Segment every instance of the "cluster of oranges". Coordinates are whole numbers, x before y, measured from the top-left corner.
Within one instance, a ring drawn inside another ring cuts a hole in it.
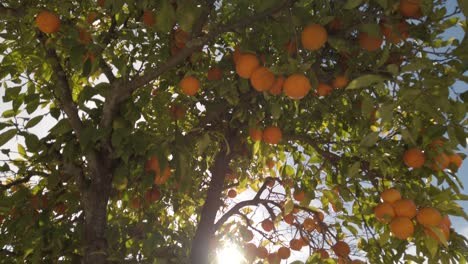
[[[417,209],[416,205],[413,200],[407,199],[402,199],[400,192],[395,189],[388,189],[383,191],[380,196],[383,202],[379,203],[374,209],[374,213],[377,220],[382,223],[390,224],[390,230],[394,236],[400,239],[406,239],[413,236],[415,227],[413,220],[416,216],[416,222],[422,226],[427,234],[431,236],[440,242],[441,240],[434,231],[434,229],[438,229],[444,236],[447,241],[450,234],[450,229],[451,223],[447,215],[443,217],[437,209],[429,207]]]
[[[282,132],[280,128],[276,126],[267,126],[263,131],[257,128],[253,128],[249,129],[249,135],[252,141],[254,141],[254,142],[263,140],[265,143],[273,145],[277,144],[281,141],[282,137]]]
[[[463,159],[459,154],[455,153],[449,154],[449,155],[444,152],[444,145],[447,139],[441,138],[433,141],[429,144],[428,149],[431,155],[431,158],[427,164],[432,170],[437,171],[441,171],[447,168],[452,164],[457,168],[461,166]],[[417,147],[413,147],[406,150],[403,155],[403,160],[406,166],[415,169],[422,168],[426,163],[426,153],[421,149]]]

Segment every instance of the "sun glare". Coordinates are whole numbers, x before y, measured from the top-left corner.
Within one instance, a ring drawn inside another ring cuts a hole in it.
[[[244,258],[241,252],[236,246],[232,245],[226,245],[222,250],[217,253],[217,263],[220,264],[240,264],[244,263]]]

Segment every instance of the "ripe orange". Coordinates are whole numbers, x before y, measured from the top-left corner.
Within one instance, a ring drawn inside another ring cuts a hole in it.
[[[239,46],[236,46],[234,49],[234,51],[232,55],[233,60],[236,65],[239,59],[242,54],[242,52],[240,50]]]
[[[326,259],[330,257],[329,254],[325,249],[322,248],[315,251],[316,254],[320,254],[319,255],[321,259]]]
[[[104,7],[105,5],[105,0],[98,0],[97,2],[100,7]]]
[[[450,155],[449,154],[449,159],[450,163],[452,163],[457,167],[455,168],[459,168],[461,165],[463,161],[462,157],[459,154],[455,153]]]
[[[42,11],[36,16],[35,20],[36,24],[40,31],[44,33],[49,33],[47,34],[55,33],[59,30],[61,23],[60,19],[58,17],[55,13],[48,11]]]
[[[277,252],[270,252],[267,258],[269,264],[280,264],[281,260],[279,257]]]
[[[371,52],[376,50],[379,49],[383,42],[383,39],[380,37],[374,37],[369,35],[365,32],[360,32],[358,36],[358,40],[361,47],[361,48]]]
[[[439,154],[435,156],[432,160],[432,164],[430,166],[432,170],[437,171],[441,171],[445,169],[449,166],[450,162],[449,156],[448,156],[444,153],[439,153]]]
[[[186,48],[185,47],[186,43],[189,37],[189,34],[183,30],[179,28],[175,31],[174,35],[175,45],[178,49]]]
[[[401,195],[399,191],[395,189],[387,189],[383,191],[380,196],[381,198],[384,202],[392,204],[393,203],[396,201],[401,199]]]
[[[168,165],[164,170],[162,174],[160,172],[159,174],[157,173],[154,179],[154,184],[159,185],[161,185],[167,182],[172,173],[171,169]]]
[[[420,208],[418,212],[416,218],[418,223],[426,227],[435,226],[439,225],[442,221],[442,217],[440,213],[437,209],[433,208]]]
[[[403,40],[408,38],[409,36],[408,30],[409,26],[404,20],[396,25],[387,25],[386,23],[382,22],[380,24],[381,31],[388,41],[389,41],[395,44],[398,43]]]
[[[228,192],[228,197],[230,198],[234,198],[238,195],[237,194],[236,190],[232,189],[231,188]]]
[[[91,12],[87,15],[86,20],[89,24],[92,24],[96,19],[98,15],[97,13],[92,11],[93,12]]]
[[[342,75],[337,75],[332,81],[332,86],[339,89],[344,88],[348,85],[349,81],[349,80],[346,76]]]
[[[437,138],[432,141],[429,145],[429,148],[432,150],[436,150],[443,149],[445,144],[446,144],[447,139],[442,137],[443,138]]]
[[[332,249],[336,255],[340,257],[347,258],[347,257],[350,253],[350,248],[348,244],[346,242],[342,241],[338,241],[337,243],[332,246]]]
[[[262,221],[261,225],[263,229],[267,232],[269,232],[273,230],[274,226],[273,222],[271,220],[267,219],[266,219]]]
[[[184,118],[186,114],[186,110],[185,107],[181,106],[177,104],[172,104],[169,109],[169,112],[172,118],[176,120],[180,120]]]
[[[143,23],[148,27],[153,27],[156,23],[155,17],[154,16],[154,12],[150,10],[145,10],[143,14]]]
[[[186,76],[181,80],[179,84],[182,90],[182,94],[183,93],[189,96],[193,96],[197,93],[200,88],[200,83],[198,79],[192,76]]]
[[[419,18],[421,15],[420,4],[421,6],[421,0],[400,0],[399,10],[402,15],[406,17],[415,18]]]
[[[282,137],[282,134],[281,129],[275,126],[270,126],[266,128],[265,128],[263,132],[263,141],[268,144],[277,144],[281,141]]]
[[[270,169],[274,168],[274,167],[276,164],[276,162],[272,159],[268,159],[266,162],[267,167]]]
[[[295,200],[299,202],[302,202],[305,198],[305,192],[301,190],[295,190],[293,194],[294,201]]]
[[[134,197],[131,201],[130,205],[131,207],[131,208],[135,209],[139,209],[141,206],[141,201],[139,197]]]
[[[397,216],[410,218],[410,219],[416,216],[416,207],[415,203],[411,200],[407,199],[402,199],[393,203],[393,206],[395,211],[395,215]]]
[[[236,67],[236,73],[242,78],[249,79],[253,73],[260,65],[259,61],[255,54],[247,53],[243,53],[245,54],[241,54],[237,60]]]
[[[403,156],[403,160],[406,165],[411,168],[420,168],[424,165],[425,161],[425,154],[418,148],[412,148],[407,150],[406,150]]]
[[[401,239],[406,239],[412,236],[414,232],[414,227],[413,223],[410,218],[406,217],[397,217],[391,221],[390,225],[390,229],[393,235],[398,238]]]
[[[257,249],[256,254],[258,258],[262,259],[266,259],[268,257],[269,253],[265,246],[259,246]]]
[[[303,227],[306,231],[310,232],[314,230],[315,230],[316,226],[316,225],[315,221],[311,218],[306,218],[303,223]]]
[[[446,216],[443,216],[440,224],[443,225],[447,225],[445,226],[451,227],[451,223],[450,219],[448,215],[444,215]]]
[[[79,38],[80,42],[84,44],[88,44],[92,42],[92,37],[90,33],[85,29],[81,28],[79,28]]]
[[[253,239],[254,235],[252,231],[247,229],[248,230],[243,229],[246,231],[242,232],[241,233],[242,239],[246,242],[251,241]]]
[[[326,29],[322,26],[318,24],[312,24],[307,26],[306,26],[303,30],[301,34],[301,39],[302,45],[305,49],[313,51],[320,49],[326,42],[328,38],[328,35]]]
[[[283,87],[285,80],[286,79],[282,76],[280,76],[276,78],[273,84],[268,91],[269,91],[270,94],[275,95],[279,95],[282,93]]]
[[[145,199],[148,203],[152,203],[155,202],[160,199],[161,195],[160,191],[156,188],[151,188],[146,191],[144,195]]]
[[[213,67],[209,69],[207,75],[207,80],[211,81],[220,80],[222,79],[222,72],[220,68],[216,67]]]
[[[391,204],[384,202],[379,204],[374,208],[374,213],[378,221],[384,223],[388,223],[394,218],[395,214],[394,208],[393,208]]]
[[[282,259],[287,259],[289,258],[291,253],[289,248],[283,246],[279,248],[277,252],[279,258]]]
[[[294,99],[300,99],[306,96],[311,88],[311,86],[310,82],[308,78],[302,74],[293,74],[286,79],[283,88],[284,88],[284,92],[289,98]]]
[[[60,202],[56,204],[53,209],[54,212],[59,215],[64,215],[67,209],[67,207],[64,202]]]
[[[330,85],[323,83],[320,82],[317,87],[317,94],[320,96],[327,96],[331,94],[331,92],[333,89]]]
[[[319,222],[323,222],[324,218],[324,216],[323,212],[319,211],[314,214],[316,214],[315,218],[316,216],[316,221]]]
[[[260,130],[255,128],[251,128],[250,130],[249,128],[249,134],[252,141],[261,141],[263,137],[263,132]]]
[[[254,71],[251,76],[250,79],[251,84],[255,90],[261,92],[269,90],[271,88],[275,81],[275,77],[274,75],[268,68],[264,67],[260,67],[255,70]]]
[[[302,249],[303,245],[302,240],[298,239],[292,239],[291,241],[290,239],[289,246],[290,244],[290,249],[297,251],[300,251]]]
[[[294,221],[294,215],[291,213],[288,214],[283,217],[283,221],[290,225],[293,225]]]
[[[154,182],[156,185],[160,185],[165,183],[171,175],[171,169],[168,165],[164,170],[162,174],[161,175],[161,171],[159,161],[157,157],[156,156],[152,156],[146,163],[145,168],[146,171],[150,171],[154,172],[155,176]]]

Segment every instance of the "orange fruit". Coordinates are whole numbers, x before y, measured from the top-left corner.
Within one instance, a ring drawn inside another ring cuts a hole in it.
[[[349,81],[349,80],[346,76],[342,75],[338,75],[340,76],[336,76],[332,81],[332,86],[339,89],[344,88],[348,85]]]
[[[221,69],[217,67],[213,67],[208,70],[207,76],[207,80],[211,81],[220,80],[222,79],[222,73]]]
[[[67,206],[62,202],[60,202],[56,204],[53,209],[54,212],[59,215],[64,215],[67,209]]]
[[[79,28],[79,38],[80,42],[84,44],[88,44],[92,42],[92,37],[90,33],[85,29],[81,28]]]
[[[184,118],[186,114],[186,110],[185,107],[181,106],[177,104],[172,104],[169,109],[169,112],[172,118],[176,120],[180,120]]]
[[[236,73],[242,78],[249,79],[255,70],[260,67],[260,64],[258,59],[256,55],[255,54],[247,53],[243,53],[245,54],[241,54],[237,60],[236,67]]]
[[[240,50],[239,46],[236,46],[234,49],[233,55],[232,55],[234,63],[237,64],[237,63],[239,59],[242,54],[242,52]]]
[[[291,213],[288,214],[283,217],[283,221],[290,225],[293,225],[294,221],[294,215]]]
[[[256,255],[257,257],[261,259],[266,259],[268,257],[269,253],[265,246],[260,246],[257,248]]]
[[[242,239],[246,242],[251,241],[253,239],[254,235],[252,231],[247,229],[243,229],[246,231],[242,232],[241,233]]]
[[[317,250],[316,249],[315,254],[319,254],[320,258],[322,259],[326,259],[330,257],[328,252],[324,249],[322,248]]]
[[[358,36],[358,40],[361,48],[371,52],[379,49],[383,42],[383,39],[380,37],[375,37],[371,36],[365,32],[360,32]]]
[[[390,229],[393,235],[398,238],[401,239],[406,239],[412,236],[414,232],[414,227],[413,223],[410,218],[406,217],[397,217],[391,221],[390,224]]]
[[[160,185],[165,183],[171,175],[171,170],[169,166],[167,166],[164,170],[162,174],[161,175],[161,171],[159,161],[157,157],[153,156],[146,162],[145,169],[148,173],[150,171],[154,172],[155,176],[154,182],[156,185]]]
[[[179,84],[183,93],[189,96],[193,96],[197,93],[200,88],[200,83],[198,79],[192,76],[186,76],[181,80]]]
[[[300,251],[302,249],[303,245],[302,240],[298,239],[292,239],[291,241],[290,239],[289,246],[290,244],[290,249],[297,251]]]
[[[98,15],[97,13],[92,11],[93,12],[91,12],[87,15],[86,20],[89,24],[92,24],[96,19]]]
[[[316,225],[315,221],[311,218],[306,218],[303,223],[304,224],[302,224],[305,230],[309,232],[310,232],[314,230],[315,230],[316,226]]]
[[[399,191],[395,189],[387,189],[383,191],[380,196],[381,198],[384,202],[392,204],[393,203],[396,201],[401,199],[401,195]]]
[[[324,218],[324,216],[323,212],[319,211],[314,213],[317,215],[315,216],[317,219],[316,218],[317,222],[323,222]]]
[[[252,141],[261,141],[263,137],[263,132],[260,130],[255,128],[251,128],[250,130],[249,128],[249,135]]]
[[[276,162],[272,159],[268,159],[266,162],[267,167],[270,169],[274,168],[274,167],[276,164]]]
[[[455,153],[450,155],[449,156],[449,160],[452,165],[452,163],[457,167],[455,168],[459,168],[461,165],[463,161],[462,157],[459,154]]]
[[[130,204],[131,208],[135,209],[139,209],[141,206],[141,201],[139,197],[135,197],[131,200]]]
[[[317,87],[317,94],[320,96],[327,96],[331,94],[331,92],[333,89],[330,85],[323,83],[320,82]]]
[[[154,179],[154,184],[159,185],[161,185],[167,182],[167,181],[171,175],[172,174],[171,169],[168,165],[164,170],[161,176],[161,173],[157,174],[156,175]]]
[[[186,43],[189,37],[189,34],[180,28],[176,30],[174,34],[175,46],[179,49],[185,48]]]
[[[61,23],[60,19],[58,17],[55,13],[48,11],[42,11],[35,17],[35,22],[40,31],[44,33],[49,33],[47,34],[55,33],[59,30]]]
[[[446,143],[447,139],[445,138],[436,138],[438,139],[434,139],[429,145],[429,148],[433,150],[433,149],[438,150],[442,148],[444,148],[444,146]]]
[[[268,68],[264,67],[258,67],[258,68],[254,70],[254,71],[250,77],[250,80],[251,84],[255,90],[261,92],[269,90],[271,88],[275,81],[275,77],[274,75]]]
[[[275,182],[276,181],[270,178],[267,178],[266,183],[267,183],[267,187],[272,188],[274,187]]]
[[[329,29],[333,31],[337,31],[341,29],[343,25],[341,24],[343,24],[341,20],[339,18],[335,17],[328,25]]]
[[[412,148],[407,150],[406,150],[403,156],[403,160],[406,165],[411,168],[420,168],[424,165],[425,161],[425,154],[418,148]]]
[[[275,95],[279,95],[282,93],[283,87],[285,80],[286,79],[282,76],[280,76],[276,78],[273,84],[268,91],[270,94]]]
[[[277,252],[279,258],[282,259],[287,259],[289,258],[291,253],[289,248],[283,246],[279,248]]]
[[[257,252],[257,246],[253,243],[247,243],[245,244],[244,245],[243,250],[246,256],[250,258],[255,256]]]
[[[422,208],[418,210],[416,217],[418,223],[426,227],[435,226],[439,225],[442,221],[442,217],[440,213],[437,209],[433,208]]]
[[[281,129],[275,126],[270,126],[266,128],[265,128],[263,132],[263,141],[268,144],[277,144],[281,141],[282,137],[282,134]]]
[[[105,0],[97,0],[97,2],[100,7],[104,7],[105,5]]]
[[[305,192],[301,190],[295,190],[293,194],[294,201],[295,200],[299,202],[302,202],[305,198]]]
[[[279,257],[277,252],[270,252],[267,258],[269,264],[278,264],[282,261],[281,260]]]
[[[388,41],[389,41],[395,44],[409,37],[409,35],[408,30],[409,26],[405,21],[401,21],[396,25],[387,25],[386,23],[382,22],[380,24],[381,31]]]
[[[449,156],[444,153],[441,153],[437,155],[432,159],[432,163],[430,166],[432,170],[436,171],[440,171],[445,169],[449,166],[450,162]]]
[[[421,14],[420,6],[421,4],[421,0],[400,0],[399,10],[401,14],[405,17],[415,18],[419,18]]]
[[[440,224],[443,225],[447,225],[445,226],[451,227],[451,223],[450,219],[448,215],[444,215],[446,216],[443,216]]]
[[[308,78],[302,74],[293,74],[286,79],[283,86],[284,92],[289,98],[294,99],[300,99],[306,96],[311,88],[311,86],[310,82]]]
[[[393,203],[393,206],[395,211],[395,215],[401,217],[406,217],[411,219],[412,218],[416,216],[416,207],[415,203],[411,200],[407,199],[402,199]]]
[[[395,216],[395,212],[394,209],[391,204],[384,202],[379,204],[374,208],[374,213],[378,221],[384,223],[389,223],[394,216]]]
[[[350,253],[350,248],[348,244],[346,242],[342,241],[338,241],[337,243],[332,246],[332,249],[336,255],[340,257],[347,258],[347,257]]]
[[[318,24],[312,24],[307,26],[306,26],[303,30],[301,34],[301,39],[302,45],[305,49],[313,51],[317,50],[324,46],[328,38],[328,35],[326,29],[322,26]]]
[[[155,17],[154,16],[154,12],[150,10],[145,10],[143,14],[143,23],[148,27],[153,27],[156,23]]]
[[[151,188],[146,191],[144,195],[145,199],[148,203],[152,203],[155,202],[160,199],[161,195],[160,191],[156,188]]]
[[[271,220],[267,219],[266,219],[261,222],[261,224],[262,228],[267,232],[269,232],[273,230],[274,226],[273,222]]]
[[[236,190],[232,189],[231,188],[228,192],[228,197],[230,198],[234,198],[238,195],[237,194]]]

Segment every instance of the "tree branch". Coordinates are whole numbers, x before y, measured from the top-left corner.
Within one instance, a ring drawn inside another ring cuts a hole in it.
[[[0,191],[3,191],[8,189],[12,187],[23,183],[27,183],[33,176],[37,176],[48,177],[49,175],[43,172],[37,171],[27,171],[25,177],[15,180],[7,184],[1,185],[0,186]]]
[[[23,9],[16,9],[8,7],[6,7],[2,4],[0,4],[0,17],[7,16],[15,17],[18,18],[23,16],[25,12],[21,11]]]

